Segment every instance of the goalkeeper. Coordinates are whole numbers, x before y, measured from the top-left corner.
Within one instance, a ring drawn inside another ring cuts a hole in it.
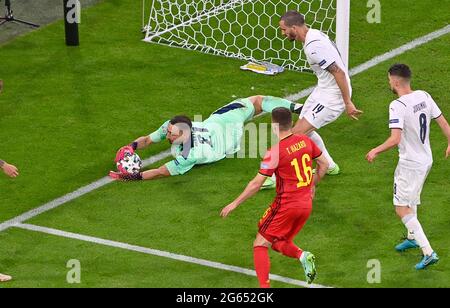
[[[185,174],[196,165],[213,163],[221,160],[227,156],[237,153],[240,149],[241,140],[244,130],[244,123],[251,120],[255,116],[264,111],[270,113],[277,107],[284,107],[297,114],[301,113],[302,105],[280,98],[268,96],[254,96],[248,98],[238,99],[214,112],[209,118],[202,122],[192,122],[188,117],[179,115],[166,122],[156,131],[147,136],[140,137],[131,144],[120,149],[116,156],[116,162],[124,158],[125,154],[133,154],[135,150],[146,148],[152,144],[167,140],[172,144],[175,151],[174,159],[158,168],[149,170],[133,175],[110,171],[110,177],[119,180],[150,180],[165,177]]]

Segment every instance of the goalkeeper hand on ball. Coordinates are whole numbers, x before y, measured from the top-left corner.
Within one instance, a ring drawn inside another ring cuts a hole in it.
[[[117,166],[119,172],[111,171],[109,175],[112,179],[126,181],[142,180],[142,175],[140,171],[142,164],[140,157],[135,153],[137,146],[137,142],[133,142],[132,144],[122,147],[118,151],[114,160]]]

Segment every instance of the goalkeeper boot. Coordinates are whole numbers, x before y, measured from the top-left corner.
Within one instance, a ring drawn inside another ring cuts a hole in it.
[[[261,191],[262,190],[272,189],[276,187],[276,177],[274,176],[270,177],[267,177],[265,181],[261,187]]]
[[[312,253],[305,251],[304,251],[300,257],[300,261],[302,265],[304,270],[307,283],[310,284],[315,280],[317,274],[316,270],[315,261],[315,257]]]
[[[302,110],[304,105],[302,104],[296,103],[292,103],[290,108],[292,113],[296,113],[294,114],[300,115],[300,114]]]
[[[408,249],[419,248],[419,246],[417,242],[415,240],[405,239],[402,243],[398,244],[395,248],[398,252],[402,252],[408,250]]]
[[[437,263],[439,260],[439,259],[438,255],[434,252],[429,256],[423,256],[422,260],[415,266],[416,270],[422,270],[429,266],[430,265]]]

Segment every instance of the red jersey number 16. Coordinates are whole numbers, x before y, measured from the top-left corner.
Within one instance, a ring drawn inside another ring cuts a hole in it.
[[[312,167],[307,164],[311,162],[311,158],[309,154],[304,154],[302,158],[302,162],[303,172],[306,178],[306,179],[303,178],[297,158],[291,161],[291,165],[295,168],[296,175],[299,181],[297,184],[297,188],[308,187],[311,183],[313,178],[313,174]]]

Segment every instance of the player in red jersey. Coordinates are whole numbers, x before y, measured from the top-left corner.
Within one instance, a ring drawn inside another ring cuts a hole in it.
[[[299,259],[305,271],[307,282],[312,283],[316,275],[315,261],[314,255],[297,247],[293,242],[294,238],[304,226],[312,211],[312,202],[315,191],[315,186],[326,173],[329,165],[327,160],[314,142],[305,135],[292,135],[292,113],[286,108],[277,108],[272,111],[272,121],[275,132],[279,138],[279,143],[268,151],[262,163],[259,173],[248,185],[242,194],[234,201],[224,208],[221,213],[221,217],[226,217],[243,202],[258,192],[267,177],[271,177],[275,173],[277,177],[277,194],[275,200],[263,216],[258,225],[259,231],[254,242],[254,258],[255,268],[260,286],[264,288],[270,287],[269,273],[270,269],[270,261],[268,251],[269,247],[288,257]],[[313,160],[317,162],[316,175],[313,175]]]

